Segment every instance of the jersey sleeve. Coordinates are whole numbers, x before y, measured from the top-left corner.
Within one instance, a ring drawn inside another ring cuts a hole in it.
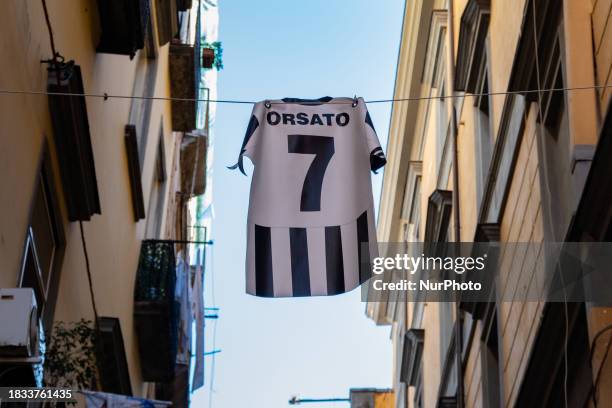
[[[237,163],[227,168],[234,169],[238,168],[244,175],[246,175],[243,164],[243,157],[245,156],[249,158],[253,164],[256,164],[257,160],[256,154],[258,141],[258,137],[260,129],[260,124],[262,109],[261,102],[254,106],[246,131],[240,151]]]
[[[386,164],[386,158],[377,136],[374,125],[372,121],[369,113],[363,102],[365,113],[365,127],[367,148],[369,153],[370,165],[371,170],[375,172]]]

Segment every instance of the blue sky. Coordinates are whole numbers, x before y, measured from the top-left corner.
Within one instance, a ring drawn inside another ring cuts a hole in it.
[[[250,115],[251,106],[222,104],[217,107],[215,133],[213,186],[215,215],[213,237],[212,270],[207,271],[207,304],[211,299],[210,277],[214,274],[215,301],[221,309],[217,329],[216,346],[223,351],[216,356],[212,405],[216,408],[267,408],[288,407],[287,400],[295,394],[305,397],[345,397],[351,387],[388,387],[391,383],[392,353],[388,327],[377,327],[364,314],[365,304],[360,301],[359,290],[332,298],[262,299],[245,295],[244,265],[246,220],[250,178],[224,167],[235,162]],[[224,50],[224,68],[218,76],[219,99],[261,100],[286,97],[363,96],[366,100],[392,97],[403,10],[403,0],[368,1],[362,0],[311,0],[307,1],[263,0],[258,1],[220,0],[220,37]],[[391,104],[376,104],[368,107],[382,143],[386,145]],[[192,397],[194,407],[208,407],[211,358],[207,357],[206,385]],[[374,176],[375,200],[380,194],[381,174]],[[347,404],[305,404],[306,408],[348,406]],[[212,322],[207,328],[207,349],[211,348]]]

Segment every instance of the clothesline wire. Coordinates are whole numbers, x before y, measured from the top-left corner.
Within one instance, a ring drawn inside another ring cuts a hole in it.
[[[165,97],[126,95],[122,95],[105,93],[80,93],[58,92],[27,90],[18,90],[0,89],[0,95],[13,95],[17,94],[32,95],[63,96],[78,96],[94,98],[101,98],[105,100],[112,99],[129,99],[152,100],[186,102],[203,102],[233,104],[254,104],[258,103],[254,101],[223,99],[215,99],[183,98]],[[467,93],[452,95],[443,95],[372,100],[364,101],[368,104],[403,102],[439,99],[491,96],[525,94],[544,92],[564,92],[586,90],[612,88],[612,85],[591,85],[589,86],[567,87],[540,89],[536,89],[479,93]],[[317,105],[321,103],[315,100],[311,102],[307,101],[293,101],[281,102],[269,101],[270,104],[288,104]],[[324,103],[327,104],[352,104],[353,100],[339,101],[332,101]]]

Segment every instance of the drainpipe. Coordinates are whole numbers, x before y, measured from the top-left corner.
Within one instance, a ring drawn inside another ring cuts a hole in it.
[[[453,171],[452,175],[453,179],[453,192],[454,230],[454,240],[457,246],[461,241],[460,232],[459,189],[458,149],[457,144],[457,123],[456,112],[454,102],[454,84],[455,80],[454,76],[455,72],[454,37],[454,4],[453,0],[448,0],[447,17],[447,42],[446,46],[447,50],[447,75],[446,94],[448,95],[447,102],[452,142],[453,161],[452,165]],[[456,316],[454,341],[456,363],[457,383],[457,408],[464,408],[464,392],[462,358],[462,332],[461,315],[459,305],[459,300],[455,300],[455,316]]]

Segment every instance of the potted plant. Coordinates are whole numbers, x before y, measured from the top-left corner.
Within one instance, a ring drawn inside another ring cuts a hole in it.
[[[77,389],[97,389],[98,379],[97,365],[95,351],[95,329],[91,321],[82,319],[77,322],[55,322],[51,336],[49,340],[44,364],[46,385],[54,387],[69,387]]]
[[[223,67],[222,58],[222,46],[220,41],[214,41],[216,42],[208,43],[206,42],[202,44],[201,57],[201,63],[203,68],[208,69],[214,68],[220,71]]]

